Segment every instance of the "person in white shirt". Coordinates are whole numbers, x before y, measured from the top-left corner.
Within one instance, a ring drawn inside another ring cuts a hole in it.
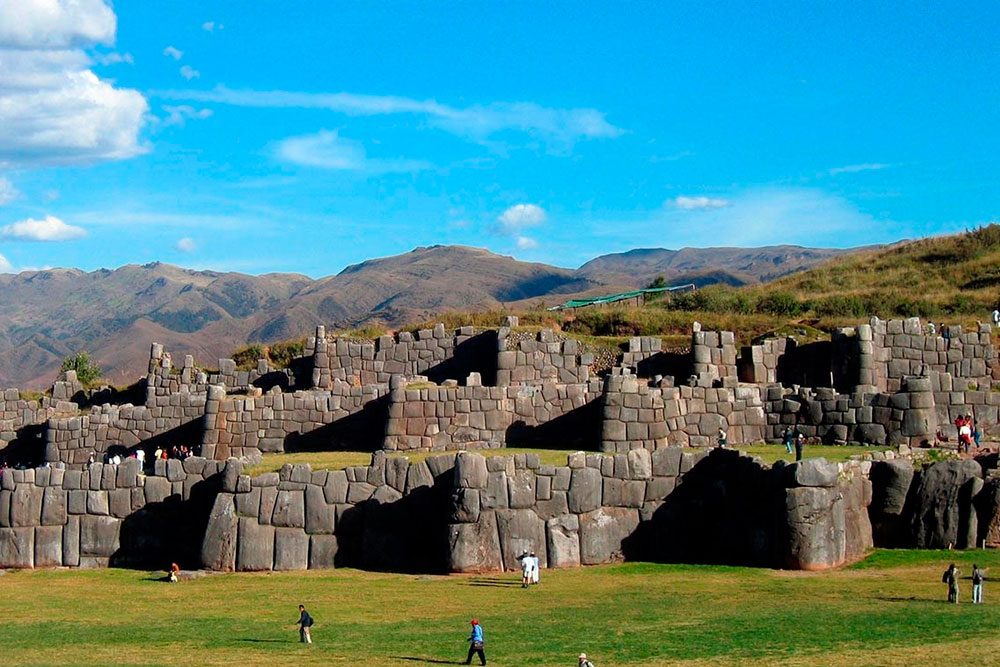
[[[145,454],[144,450],[140,448],[135,451],[135,456],[139,463],[142,470],[145,466]]]
[[[531,569],[530,573],[531,579],[531,583],[538,584],[540,575],[540,560],[533,551],[531,552],[529,557],[531,561]]]
[[[531,566],[532,564],[531,559],[527,552],[525,552],[518,558],[521,564],[522,580],[522,588],[527,588],[527,587],[531,580]]]

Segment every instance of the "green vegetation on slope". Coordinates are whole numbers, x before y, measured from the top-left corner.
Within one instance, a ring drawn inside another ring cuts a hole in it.
[[[158,574],[124,570],[59,570],[11,572],[3,576],[0,615],[3,619],[5,664],[58,665],[363,665],[377,667],[458,662],[464,659],[470,617],[481,620],[491,665],[572,665],[582,650],[598,665],[796,665],[838,667],[861,665],[993,665],[1000,646],[1000,607],[988,582],[985,605],[946,605],[940,572],[954,559],[967,576],[973,561],[1000,573],[1000,552],[971,552],[878,552],[863,566],[827,573],[786,572],[732,567],[632,564],[543,572],[541,585],[522,591],[515,574],[474,576],[415,576],[343,570],[283,573],[214,575],[175,584],[157,582]],[[316,620],[311,647],[297,644],[297,604],[304,603]],[[970,582],[961,581],[963,602],[969,599]]]

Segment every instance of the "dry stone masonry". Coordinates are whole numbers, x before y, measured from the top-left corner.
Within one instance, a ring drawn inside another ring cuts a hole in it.
[[[987,433],[997,433],[1000,371],[987,324],[970,333],[946,326],[932,334],[920,320],[872,321],[836,331],[831,341],[797,345],[793,339],[767,339],[738,349],[735,334],[693,328],[689,351],[669,352],[656,337],[635,337],[615,354],[598,354],[561,333],[523,329],[513,317],[497,330],[434,328],[370,340],[331,336],[320,326],[291,368],[276,370],[262,360],[250,371],[220,359],[218,373],[198,370],[189,356],[178,369],[161,345],[152,344],[147,377],[130,392],[88,393],[71,373],[62,375],[49,396],[29,397],[14,389],[0,391],[0,456],[12,463],[46,464],[2,473],[0,499],[0,566],[126,564],[169,554],[217,569],[292,569],[347,564],[376,568],[461,571],[510,568],[528,544],[551,566],[606,562],[625,557],[821,569],[852,560],[872,545],[969,546],[981,540],[1000,544],[1000,483],[988,464],[945,462],[918,471],[901,459],[839,466],[817,462],[769,467],[729,451],[705,454],[723,432],[731,444],[779,439],[791,427],[816,442],[919,446],[941,435],[955,439],[954,418],[970,413]],[[297,467],[251,478],[241,473],[243,463],[259,461],[263,452],[339,449],[374,451],[372,465],[336,472]],[[542,466],[535,458],[444,454],[413,463],[383,452],[493,450],[509,446],[561,448],[603,453],[570,454],[567,466]],[[201,453],[200,458],[156,462],[143,472],[130,460],[117,467],[86,462],[108,455],[184,444]]]

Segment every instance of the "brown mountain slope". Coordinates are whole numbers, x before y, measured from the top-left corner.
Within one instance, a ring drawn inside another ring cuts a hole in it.
[[[0,386],[45,387],[54,379],[61,359],[79,350],[89,350],[115,384],[127,384],[145,373],[149,343],[160,341],[179,359],[192,353],[200,364],[211,365],[245,342],[269,342],[308,335],[317,324],[347,328],[375,321],[394,327],[447,311],[497,309],[511,303],[542,298],[557,303],[575,293],[605,293],[647,283],[657,276],[700,276],[697,282],[751,282],[797,270],[840,252],[799,248],[644,250],[596,258],[577,271],[521,261],[480,249],[460,246],[435,246],[352,265],[334,276],[316,280],[297,274],[250,275],[190,270],[159,263],[90,272],[61,269],[0,276]]]
[[[694,282],[698,286],[723,282],[734,286],[765,282],[812,267],[821,262],[853,250],[805,248],[798,246],[783,245],[757,248],[683,248],[679,250],[655,249],[637,249],[622,253],[609,254],[593,259],[579,268],[578,274],[599,282],[628,284],[637,287],[645,286],[661,275],[670,283]]]

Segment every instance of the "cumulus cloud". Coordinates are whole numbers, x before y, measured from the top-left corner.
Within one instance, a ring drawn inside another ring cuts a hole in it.
[[[687,196],[679,196],[674,199],[671,202],[674,207],[684,210],[698,210],[723,208],[729,205],[730,201],[720,198],[712,198],[704,196],[689,197]]]
[[[86,236],[86,232],[83,228],[69,225],[56,217],[50,215],[41,220],[29,218],[0,228],[0,239],[19,241],[42,242],[53,242],[73,240]]]
[[[430,167],[429,163],[410,160],[369,158],[362,142],[340,137],[338,132],[325,130],[317,133],[286,138],[277,144],[276,155],[280,160],[298,165],[332,170],[355,171],[374,173],[405,172],[422,170]]]
[[[0,2],[0,167],[76,164],[133,157],[145,151],[138,138],[148,107],[145,98],[138,91],[118,88],[97,76],[90,68],[92,61],[82,48],[98,44],[113,44],[116,21],[108,3],[96,0],[26,0],[17,2]]]
[[[537,248],[539,244],[535,239],[525,236],[518,236],[516,240],[516,244],[518,249],[525,250],[533,249]]]
[[[183,56],[183,51],[182,51],[171,45],[168,45],[163,51],[163,55],[179,61]]]
[[[18,197],[19,193],[10,180],[4,177],[0,177],[0,206],[6,205]]]
[[[0,48],[39,50],[62,50],[79,48],[97,44],[109,45],[113,43],[116,30],[116,17],[110,6],[103,0],[13,0],[0,3]]]
[[[14,273],[14,269],[12,264],[7,260],[7,258],[0,254],[0,273]]]
[[[181,252],[190,253],[197,249],[197,244],[191,237],[183,237],[176,242],[175,248]]]
[[[833,168],[828,171],[828,175],[835,176],[841,174],[862,172],[867,171],[875,171],[885,169],[893,165],[885,163],[861,163],[863,164],[848,165],[846,166]]]
[[[368,116],[406,114],[426,118],[430,124],[457,135],[476,140],[484,140],[506,131],[521,132],[559,146],[570,145],[579,140],[619,137],[624,131],[608,122],[603,112],[589,108],[551,108],[528,102],[513,103],[503,102],[459,108],[433,101],[394,96],[383,96],[346,93],[312,93],[276,90],[271,91],[239,90],[218,87],[209,91],[187,90],[160,91],[155,94],[166,99],[224,104],[244,107],[322,109],[351,116]]]
[[[512,235],[517,235],[526,228],[536,226],[545,222],[547,216],[543,208],[533,204],[517,204],[505,210],[498,218],[501,233]]]
[[[200,72],[192,67],[188,65],[183,65],[179,71],[180,75],[187,80],[191,80],[200,77]]]
[[[165,126],[175,125],[182,126],[189,120],[203,120],[212,116],[213,112],[211,109],[197,109],[188,105],[180,105],[176,106],[164,105],[163,110],[168,114],[164,122]]]

